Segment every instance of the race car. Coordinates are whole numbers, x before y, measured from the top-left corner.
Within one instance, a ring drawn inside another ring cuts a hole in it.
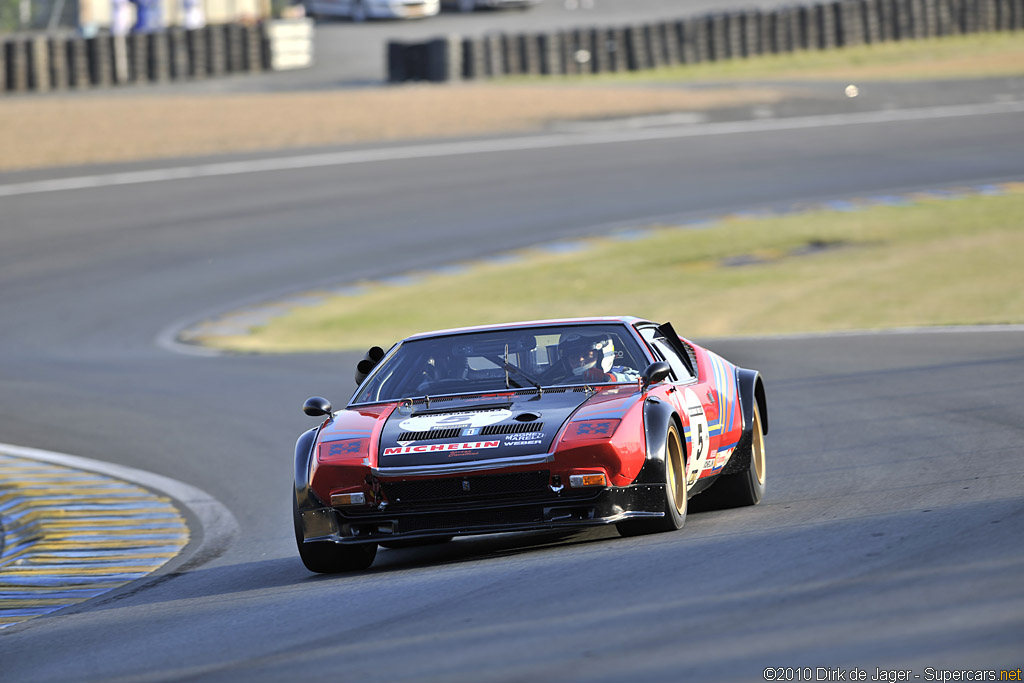
[[[513,8],[526,9],[532,6],[539,4],[542,0],[441,0],[442,7],[450,7],[462,12],[471,12],[480,8],[496,9],[507,8]]]
[[[326,398],[307,399],[303,411],[323,422],[299,436],[295,450],[293,521],[299,556],[309,570],[325,574],[369,568],[380,545],[387,547],[446,541],[458,536],[503,532],[564,529],[613,524],[626,536],[681,529],[691,497],[699,496],[704,509],[754,505],[765,491],[765,441],[769,423],[764,383],[757,371],[741,368],[677,334],[671,325],[622,316],[525,322],[445,330],[412,336],[389,348],[372,347],[356,367],[357,389],[343,410],[335,410]]]
[[[314,18],[329,17],[346,17],[355,22],[362,22],[368,19],[398,19],[423,18],[437,15],[440,10],[439,0],[303,0],[306,15]]]

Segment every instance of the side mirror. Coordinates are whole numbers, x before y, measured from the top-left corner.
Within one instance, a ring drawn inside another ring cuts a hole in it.
[[[649,365],[644,371],[641,377],[641,393],[646,392],[650,385],[658,383],[666,379],[671,372],[671,367],[666,361],[658,361]]]
[[[332,405],[327,399],[320,397],[311,397],[304,402],[303,411],[307,416],[316,417],[328,415],[332,414]]]
[[[384,349],[374,346],[369,349],[362,360],[357,363],[355,375],[355,380],[357,385],[361,384],[364,380],[385,355]]]

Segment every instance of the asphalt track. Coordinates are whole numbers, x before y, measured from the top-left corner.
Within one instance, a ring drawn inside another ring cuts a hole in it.
[[[167,476],[214,495],[238,521],[233,541],[203,544],[204,529],[176,567],[98,599],[0,632],[2,680],[290,680],[299,676],[343,680],[759,680],[768,666],[915,670],[1018,669],[1024,637],[1024,419],[1019,400],[1024,372],[1024,332],[1017,329],[714,342],[724,356],[764,372],[771,416],[767,496],[759,507],[691,516],[680,533],[622,540],[609,530],[464,539],[434,548],[382,551],[369,572],[326,578],[306,573],[293,550],[288,494],[293,438],[311,423],[298,409],[314,393],[343,402],[351,391],[353,355],[200,357],[170,352],[155,341],[169,328],[254,298],[327,280],[381,276],[655,216],[696,217],[755,207],[1018,179],[1024,176],[1024,115],[1010,112],[643,140],[391,160],[0,197],[0,441],[80,455]],[[0,177],[0,185],[110,171],[71,169]],[[681,331],[701,307],[681,293],[676,324]]]

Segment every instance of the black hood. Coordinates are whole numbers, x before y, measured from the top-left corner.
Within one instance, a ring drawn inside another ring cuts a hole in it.
[[[396,409],[388,419],[381,434],[378,464],[380,468],[438,465],[531,455],[549,452],[554,438],[563,424],[592,394],[581,388],[545,390],[542,395],[532,392],[504,397],[463,397],[452,399],[433,399],[429,404],[417,403],[410,409]]]

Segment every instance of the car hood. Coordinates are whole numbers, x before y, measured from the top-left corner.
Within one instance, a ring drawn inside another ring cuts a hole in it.
[[[547,390],[541,395],[532,392],[523,395],[480,397],[431,401],[427,409],[423,404],[397,409],[390,415],[382,429],[379,443],[378,466],[383,468],[452,464],[545,453],[551,450],[553,440],[562,426],[578,408],[594,396],[593,391],[581,388]]]

